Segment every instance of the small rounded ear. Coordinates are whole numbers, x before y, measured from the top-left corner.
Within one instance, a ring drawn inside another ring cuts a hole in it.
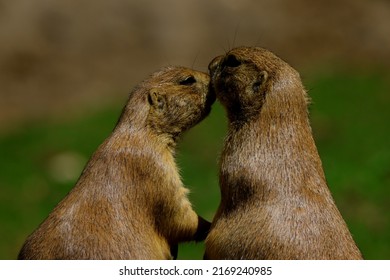
[[[268,78],[268,72],[264,70],[260,72],[259,75],[259,79],[263,80],[262,81],[262,83],[265,83]]]
[[[159,93],[157,89],[151,89],[149,92],[148,97],[148,101],[151,106],[156,109],[159,110],[163,109],[165,105],[165,97]]]
[[[261,71],[258,76],[257,80],[256,81],[253,85],[252,88],[255,93],[258,93],[261,86],[265,83],[268,78],[268,73],[265,71]]]

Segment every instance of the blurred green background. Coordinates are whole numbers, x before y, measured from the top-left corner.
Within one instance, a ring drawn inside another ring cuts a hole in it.
[[[206,71],[209,60],[235,45],[258,45],[266,47],[285,59],[299,71],[312,99],[310,115],[314,135],[331,192],[358,245],[366,259],[390,259],[390,70],[390,42],[388,37],[390,26],[390,4],[386,1],[308,1],[252,1],[187,1],[170,0],[154,5],[152,1],[139,2],[122,0],[86,2],[36,0],[32,5],[28,0],[0,1],[0,82],[0,259],[14,259],[26,237],[30,234],[74,185],[89,157],[112,130],[127,99],[127,92],[150,73],[163,65],[178,64]],[[199,215],[211,220],[219,204],[219,195],[217,163],[226,130],[226,121],[223,109],[216,102],[209,117],[182,137],[177,157],[184,183],[191,189],[190,199]],[[190,243],[179,246],[179,259],[202,259],[203,244]]]

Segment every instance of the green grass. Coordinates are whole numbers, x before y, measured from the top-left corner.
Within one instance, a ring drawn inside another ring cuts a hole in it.
[[[379,72],[368,75],[346,75],[338,74],[322,75],[305,83],[312,98],[311,117],[313,130],[329,185],[338,206],[348,224],[353,235],[366,259],[390,259],[390,132],[389,128],[390,114],[390,85]],[[0,259],[14,259],[27,235],[33,231],[52,209],[73,186],[86,161],[97,147],[109,134],[113,128],[121,111],[122,104],[67,120],[51,122],[43,121],[22,126],[12,132],[0,136]],[[216,103],[210,116],[199,125],[183,136],[177,157],[184,183],[191,189],[190,198],[197,212],[211,221],[219,202],[219,193],[217,173],[217,161],[226,130],[226,122],[223,109]],[[202,243],[190,243],[179,246],[179,259],[198,259],[202,258],[204,248]],[[58,169],[63,170],[67,177],[58,173]]]

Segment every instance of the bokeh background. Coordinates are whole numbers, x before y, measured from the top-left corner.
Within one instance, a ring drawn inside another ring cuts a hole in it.
[[[390,0],[295,0],[239,0],[190,0],[140,1],[126,0],[96,1],[74,0],[0,0],[0,259],[14,259],[27,235],[31,233],[73,186],[91,154],[113,129],[130,90],[152,72],[164,65],[182,65],[206,72],[210,60],[235,46],[245,45],[266,47],[287,61],[299,71],[312,99],[310,110],[313,130],[329,185],[337,204],[365,258],[370,259],[390,259],[390,253],[390,108]],[[226,130],[224,110],[216,103],[209,118],[185,135],[180,146],[177,160],[185,183],[192,191],[190,197],[198,213],[211,221],[219,202],[217,161]],[[203,243],[180,245],[179,259],[201,259],[203,252]]]

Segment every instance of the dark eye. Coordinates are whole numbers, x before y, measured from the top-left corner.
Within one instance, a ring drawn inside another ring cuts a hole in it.
[[[241,62],[235,57],[237,56],[232,55],[228,55],[226,59],[223,62],[222,67],[233,67],[231,68],[237,67],[241,65]]]
[[[256,93],[258,93],[261,85],[262,84],[259,80],[258,82],[255,82],[252,87],[253,91]]]
[[[188,86],[193,84],[196,83],[196,80],[194,76],[191,76],[187,77],[179,82],[180,85],[184,85]]]

